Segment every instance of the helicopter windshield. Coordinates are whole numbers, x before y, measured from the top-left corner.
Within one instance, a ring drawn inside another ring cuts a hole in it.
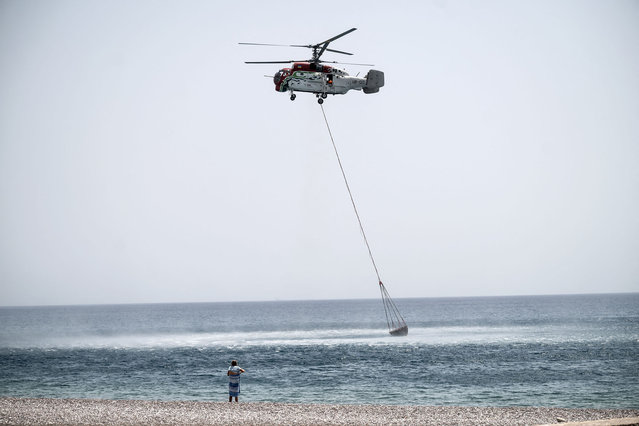
[[[273,79],[275,84],[277,85],[279,82],[282,75],[282,71],[281,70],[277,72],[276,73]]]

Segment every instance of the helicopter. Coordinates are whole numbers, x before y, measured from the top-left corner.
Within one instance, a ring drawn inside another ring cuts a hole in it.
[[[307,60],[269,61],[249,61],[245,64],[292,64],[291,66],[280,69],[273,77],[276,92],[290,92],[290,100],[293,101],[297,98],[295,92],[306,92],[315,94],[320,105],[328,95],[345,94],[350,90],[362,90],[365,94],[379,93],[379,88],[384,86],[384,72],[372,69],[363,77],[351,76],[345,71],[327,64],[337,64],[371,66],[371,64],[357,64],[332,61],[320,61],[321,56],[327,51],[346,55],[352,55],[352,53],[327,48],[330,43],[358,29],[352,28],[320,43],[305,45],[289,45],[254,43],[238,43],[243,45],[302,47],[312,49],[312,57]]]

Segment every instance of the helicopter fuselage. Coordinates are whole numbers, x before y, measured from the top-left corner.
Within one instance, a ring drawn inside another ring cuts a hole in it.
[[[291,68],[284,68],[279,70],[274,76],[275,90],[279,92],[291,92],[292,97],[294,91],[304,92],[308,92],[323,96],[329,94],[344,94],[351,90],[361,90],[366,86],[367,80],[366,78],[355,77],[351,76],[343,70],[325,65],[306,62],[295,62]]]

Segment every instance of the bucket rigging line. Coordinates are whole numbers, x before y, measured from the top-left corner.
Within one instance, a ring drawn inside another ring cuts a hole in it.
[[[324,109],[323,104],[320,104],[322,112],[333,147],[352,205],[355,214],[359,225],[360,231],[366,245],[370,259],[377,277],[379,285],[386,318],[390,334],[400,336],[408,334],[408,328],[406,323],[395,304],[388,293],[382,281],[363,227],[362,222],[351,191],[342,162],[333,137]]]

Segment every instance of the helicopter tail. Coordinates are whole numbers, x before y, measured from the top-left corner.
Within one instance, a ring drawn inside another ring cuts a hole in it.
[[[384,87],[384,74],[382,71],[374,70],[370,70],[366,77],[366,84],[363,89],[364,93],[369,94],[378,92],[380,87]]]

